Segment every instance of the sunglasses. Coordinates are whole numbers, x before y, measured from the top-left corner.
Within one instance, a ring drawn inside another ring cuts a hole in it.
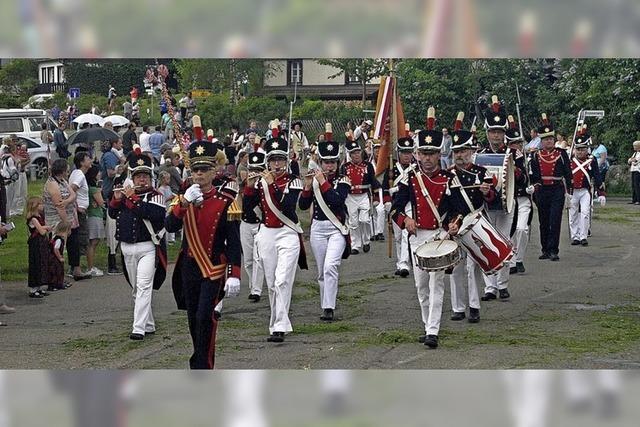
[[[195,173],[201,172],[205,173],[211,171],[212,169],[211,167],[203,166],[197,166],[193,168],[192,167],[192,172]]]

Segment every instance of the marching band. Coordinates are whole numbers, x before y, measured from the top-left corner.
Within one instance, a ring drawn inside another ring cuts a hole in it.
[[[181,151],[192,174],[168,211],[165,223],[167,233],[184,230],[183,244],[173,276],[173,292],[179,308],[187,310],[194,351],[190,361],[191,368],[214,368],[216,335],[223,298],[239,294],[241,264],[247,273],[249,301],[259,302],[266,281],[270,308],[267,342],[281,343],[293,329],[289,315],[297,267],[307,269],[303,230],[298,212],[310,211],[309,243],[316,262],[322,322],[336,321],[341,263],[351,255],[370,252],[372,240],[379,241],[391,238],[395,246],[395,275],[404,278],[413,274],[425,333],[417,339],[431,350],[437,348],[445,294],[445,277],[449,277],[452,321],[480,322],[480,302],[510,298],[509,276],[523,273],[534,201],[538,208],[542,254],[539,259],[559,260],[559,242],[563,208],[567,205],[571,244],[587,246],[594,199],[604,206],[606,199],[596,161],[589,153],[591,138],[582,123],[568,149],[556,147],[554,126],[544,113],[538,133],[541,139],[541,148],[524,154],[525,139],[513,116],[507,114],[504,103],[494,95],[483,111],[487,147],[481,150],[474,120],[468,131],[464,129],[464,112],[458,113],[451,134],[452,166],[441,169],[442,132],[436,128],[435,108],[428,108],[425,128],[411,131],[408,125],[393,143],[393,161],[382,174],[373,167],[379,164],[380,141],[366,133],[370,123],[363,122],[356,139],[350,131],[343,142],[334,140],[331,124],[327,122],[325,136],[310,146],[301,132],[302,123],[296,122],[296,137],[289,141],[277,120],[259,150],[248,153],[248,174],[238,183],[223,176],[217,142],[199,138]],[[141,339],[155,330],[151,307],[151,285],[154,275],[163,279],[166,255],[161,224],[156,224],[165,212],[146,182],[151,169],[147,157],[132,153],[130,171],[134,185],[116,189],[108,210],[119,226],[128,278],[137,293],[132,339]],[[318,160],[305,172],[292,171],[292,150],[300,156],[305,152],[315,152]]]

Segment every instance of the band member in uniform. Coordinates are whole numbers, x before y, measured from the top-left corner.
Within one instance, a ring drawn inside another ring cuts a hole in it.
[[[271,313],[269,325],[269,342],[283,342],[285,334],[293,331],[288,315],[297,262],[303,270],[307,268],[302,241],[302,232],[296,212],[299,194],[302,190],[302,181],[287,172],[288,150],[288,142],[279,136],[276,128],[275,131],[265,145],[268,170],[263,173],[258,181],[254,178],[248,180],[244,190],[243,208],[250,211],[259,204],[264,216],[254,243],[257,244],[258,258],[264,270],[269,296]]]
[[[318,151],[321,169],[310,172],[305,178],[304,189],[300,196],[299,205],[300,209],[305,210],[309,209],[313,202],[313,215],[310,234],[310,242],[317,265],[322,313],[321,320],[329,321],[333,320],[339,281],[339,267],[343,256],[349,256],[345,251],[347,246],[348,230],[346,224],[346,209],[345,202],[350,186],[349,178],[338,176],[339,143],[329,140],[318,142]]]
[[[243,264],[249,280],[250,288],[249,300],[253,302],[260,302],[264,279],[264,272],[261,264],[257,259],[257,247],[255,244],[255,238],[258,232],[262,214],[259,205],[250,210],[243,209],[242,216],[242,220],[240,224],[240,233],[243,255]],[[262,173],[265,169],[265,154],[256,152],[249,155],[248,166],[250,176]]]
[[[384,205],[390,205],[397,194],[399,184],[404,178],[407,173],[415,167],[413,163],[414,140],[410,137],[406,136],[399,139],[397,143],[397,148],[398,156],[393,168],[385,173],[382,184],[384,191]],[[393,223],[394,240],[396,251],[396,270],[394,274],[404,278],[409,276],[410,262],[409,256],[408,231],[400,228],[397,224]],[[407,216],[412,217],[411,204],[407,204],[405,211]]]
[[[523,262],[526,252],[529,239],[529,228],[532,216],[532,204],[531,197],[526,191],[529,181],[528,173],[525,174],[523,180],[517,180],[515,189],[516,203],[517,209],[515,213],[514,223],[512,227],[511,240],[516,252],[510,261],[510,274],[525,273],[525,267]],[[506,132],[506,137],[509,148],[518,162],[522,159],[523,165],[525,160],[523,152],[524,139],[520,132],[512,115],[508,115],[509,128]],[[525,172],[528,170],[525,165]]]
[[[464,113],[460,112],[457,117],[452,135],[452,143],[451,147],[454,164],[449,170],[455,177],[451,181],[451,189],[459,189],[461,212],[464,216],[484,208],[485,203],[492,203],[496,197],[495,188],[485,180],[487,169],[472,162],[472,157],[477,147],[475,133],[461,129],[463,125]],[[465,281],[467,285],[469,312],[468,322],[473,323],[478,323],[480,319],[480,302],[478,288],[483,276],[483,271],[464,250],[463,250],[461,260],[453,269],[450,279],[452,313],[451,320],[458,321],[465,319],[466,315],[466,305],[464,300]]]
[[[573,195],[572,195],[569,207],[569,220],[572,245],[577,245],[588,246],[587,239],[591,221],[591,216],[592,198],[594,193],[598,193],[598,200],[603,206],[606,202],[605,194],[602,188],[602,183],[597,161],[593,156],[589,155],[588,150],[591,145],[591,138],[586,129],[586,124],[577,135],[573,145],[575,154],[571,160],[572,180]]]
[[[526,181],[526,172],[524,166],[524,158],[516,159],[514,154],[506,145],[507,115],[502,104],[498,100],[497,96],[493,95],[491,104],[485,111],[485,126],[489,146],[484,153],[510,155],[514,157],[515,167],[515,177],[516,183]],[[484,301],[495,300],[498,294],[501,299],[506,299],[511,296],[508,290],[509,272],[509,264],[505,263],[498,273],[484,278],[485,283],[484,296],[480,299]],[[487,217],[494,227],[505,236],[509,237],[515,213],[507,213],[503,207],[501,189],[494,200],[487,204]]]
[[[383,188],[380,186],[373,196],[374,201],[373,220],[373,233],[372,240],[377,241],[385,241],[384,231],[385,233],[387,214],[389,213],[391,205],[389,197],[385,203],[385,198],[383,192]],[[371,163],[375,166],[377,162],[381,145],[379,141],[377,140],[370,139],[372,152]]]
[[[128,164],[133,186],[127,185],[123,188],[114,188],[108,208],[108,215],[116,221],[116,239],[120,242],[126,278],[133,290],[134,304],[134,318],[130,340],[143,340],[146,334],[155,334],[155,323],[152,311],[152,289],[159,289],[166,276],[166,242],[164,238],[164,221],[166,213],[164,198],[160,193],[154,190],[151,183],[152,165],[151,159],[146,154],[142,154],[138,146],[128,157]]]
[[[568,201],[572,192],[572,176],[569,158],[565,150],[555,147],[555,128],[544,113],[542,117],[543,125],[537,130],[541,140],[541,149],[534,154],[531,161],[531,185],[526,189],[530,193],[535,192],[535,199],[538,209],[540,228],[540,237],[542,254],[538,259],[549,259],[553,261],[559,261],[559,239],[561,228],[563,207]]]
[[[443,221],[448,223],[450,215],[449,211],[455,212],[449,188],[449,181],[453,176],[450,172],[440,169],[440,158],[442,139],[442,132],[435,130],[435,110],[431,106],[428,111],[427,130],[421,130],[416,134],[417,166],[408,172],[398,186],[398,191],[392,205],[391,215],[395,223],[402,229],[406,229],[409,234],[409,241],[413,252],[424,243],[435,240],[441,233]],[[444,295],[444,271],[427,272],[414,265],[414,275],[421,312],[426,334],[418,339],[430,348],[437,348]],[[407,215],[406,207],[410,202],[414,218]]]
[[[370,242],[372,230],[371,217],[371,209],[372,205],[371,196],[375,194],[380,185],[375,177],[375,173],[373,165],[363,159],[363,150],[361,146],[357,141],[347,140],[345,146],[351,160],[343,165],[341,169],[341,175],[346,176],[350,179],[352,185],[350,193],[347,197],[346,204],[349,215],[349,224],[352,248],[351,254],[358,254],[362,248],[365,253],[370,251]]]
[[[218,150],[216,144],[203,140],[196,140],[189,147],[189,159],[192,183],[183,194],[179,195],[172,204],[165,222],[168,232],[176,232],[182,228],[184,237],[172,279],[174,297],[179,309],[187,310],[189,329],[194,349],[190,361],[190,369],[213,369],[215,362],[215,346],[218,320],[214,315],[214,307],[223,296],[238,296],[240,289],[240,277],[241,249],[238,222],[230,220],[229,210],[238,192],[237,184],[230,180],[217,189],[213,183],[216,172],[216,157]]]

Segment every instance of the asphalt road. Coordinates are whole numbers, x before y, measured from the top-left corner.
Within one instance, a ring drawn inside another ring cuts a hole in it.
[[[413,278],[400,279],[393,277],[394,261],[386,256],[387,242],[373,242],[371,253],[351,257],[342,264],[336,321],[327,325],[319,320],[320,310],[313,258],[308,247],[310,271],[298,271],[290,313],[294,331],[283,344],[266,343],[269,309],[266,296],[257,304],[247,301],[248,290],[244,279],[241,297],[227,300],[218,334],[217,368],[305,369],[310,368],[391,369],[614,368],[640,368],[640,294],[638,284],[640,207],[625,204],[627,200],[611,200],[605,208],[597,208],[589,247],[569,246],[566,225],[563,221],[560,262],[538,261],[539,243],[536,217],[525,263],[528,272],[510,278],[511,300],[482,303],[480,324],[450,321],[448,278],[439,349],[429,350],[415,340],[423,331]],[[9,325],[1,328],[0,368],[186,368],[191,346],[184,313],[176,310],[169,281],[154,296],[154,313],[158,326],[157,334],[137,343],[128,340],[133,305],[129,288],[122,276],[100,278],[76,283],[68,290],[55,293],[41,300],[28,299],[25,283],[4,283],[4,291],[9,304],[18,308],[15,314],[0,316]]]

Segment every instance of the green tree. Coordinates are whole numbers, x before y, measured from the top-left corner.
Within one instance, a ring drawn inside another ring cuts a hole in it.
[[[0,92],[11,95],[23,98],[27,98],[32,95],[38,83],[37,75],[38,71],[37,62],[30,59],[15,59],[0,68]]]

